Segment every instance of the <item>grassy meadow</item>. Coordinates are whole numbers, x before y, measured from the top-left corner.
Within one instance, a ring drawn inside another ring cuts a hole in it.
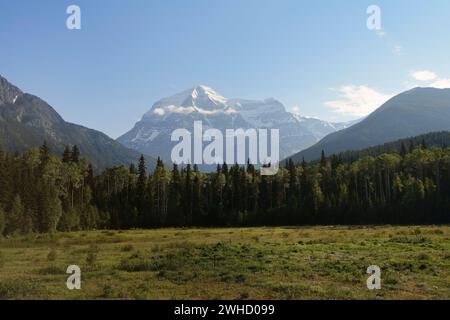
[[[307,227],[220,229],[174,229],[119,231],[97,231],[33,235],[0,239],[0,299],[450,299],[450,226],[404,227],[381,227]],[[379,265],[382,271],[382,290],[368,291],[366,284],[367,277],[366,270],[369,265]],[[68,290],[66,286],[67,265],[79,265],[82,271],[82,290]]]

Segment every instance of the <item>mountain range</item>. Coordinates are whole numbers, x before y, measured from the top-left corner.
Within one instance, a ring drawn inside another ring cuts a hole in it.
[[[11,152],[21,152],[42,145],[45,140],[53,152],[61,153],[66,145],[78,145],[82,156],[88,158],[95,169],[99,170],[108,167],[123,164],[127,165],[138,160],[140,156],[138,152],[128,149],[101,132],[67,122],[48,104],[43,100],[36,96],[23,92],[0,75],[0,149]],[[149,158],[149,163],[154,160]]]
[[[179,142],[171,142],[170,135],[176,129],[183,128],[192,132],[194,121],[202,121],[204,130],[211,128],[219,129],[224,134],[226,129],[280,129],[280,157],[286,157],[311,146],[330,133],[343,129],[351,125],[353,123],[332,123],[313,118],[304,117],[288,112],[282,103],[272,98],[261,100],[227,99],[206,85],[200,85],[169,97],[157,101],[152,107],[133,128],[117,139],[125,146],[134,149],[140,152],[160,157],[166,161],[170,161],[171,149]]]
[[[192,132],[194,121],[202,121],[204,130],[214,128],[223,132],[227,129],[280,129],[280,158],[290,157],[296,162],[320,159],[322,150],[328,155],[354,150],[359,150],[401,139],[439,131],[450,131],[450,89],[416,88],[402,93],[392,98],[367,117],[359,121],[343,123],[332,123],[313,118],[303,117],[287,111],[282,103],[272,98],[261,100],[227,99],[209,87],[201,85],[157,101],[134,127],[115,141],[101,132],[78,125],[67,122],[47,103],[37,96],[23,92],[0,75],[0,149],[11,152],[22,152],[41,145],[45,140],[55,153],[61,153],[66,145],[77,145],[84,157],[88,158],[97,170],[117,165],[127,165],[132,162],[136,162],[141,153],[146,155],[150,168],[155,162],[154,157],[160,156],[166,163],[170,161],[170,154],[173,146],[179,142],[171,142],[170,136],[175,129],[184,128]]]
[[[341,152],[361,149],[382,144],[400,139],[438,131],[450,131],[450,89],[422,88],[416,88],[397,95],[388,101],[363,120],[350,127],[337,132],[332,133],[313,146],[296,154],[290,158],[295,162],[300,162],[303,158],[308,161],[320,158],[322,150],[328,155],[335,154]]]

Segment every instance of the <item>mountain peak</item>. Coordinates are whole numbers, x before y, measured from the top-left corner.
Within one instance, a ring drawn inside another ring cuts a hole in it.
[[[215,90],[212,88],[208,86],[203,84],[198,84],[200,85],[196,85],[193,89],[193,91],[197,91],[206,93],[210,93],[217,94]]]
[[[214,112],[218,110],[226,109],[228,100],[208,86],[204,85],[198,85],[189,89],[168,97],[162,99],[158,101],[153,105],[151,110],[144,115],[143,119],[147,119],[152,118],[155,114],[159,117],[172,113],[178,113],[189,114],[198,111]]]
[[[0,105],[6,103],[14,103],[18,96],[24,93],[20,90],[20,89],[8,82],[8,80],[0,75]]]
[[[227,99],[225,98],[210,87],[205,85],[196,85],[192,90],[190,97],[188,98],[188,102],[192,102],[192,106],[204,107],[202,106],[206,104],[211,107],[211,101],[215,106],[222,106],[227,103]]]

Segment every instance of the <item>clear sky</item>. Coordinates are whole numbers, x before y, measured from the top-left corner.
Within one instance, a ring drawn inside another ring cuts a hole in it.
[[[368,113],[390,96],[415,86],[450,87],[450,0],[310,0],[70,0],[0,0],[0,74],[27,92],[38,95],[51,104],[66,120],[100,130],[115,138],[129,130],[156,100],[200,84],[207,84],[226,97],[260,99],[273,97],[284,103],[287,108],[304,115],[335,121],[355,119]],[[66,25],[66,9],[71,3],[81,7],[81,30],[67,30]],[[381,31],[369,30],[366,25],[368,6],[373,4],[381,8]]]

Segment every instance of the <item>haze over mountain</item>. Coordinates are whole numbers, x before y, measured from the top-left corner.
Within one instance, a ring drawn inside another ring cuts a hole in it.
[[[356,150],[365,148],[404,138],[415,136],[431,132],[450,130],[450,89],[422,88],[416,88],[400,94],[392,98],[362,121],[344,130],[330,134],[313,146],[291,157],[294,161],[298,162],[305,158],[306,161],[318,159],[321,155],[322,149],[328,155],[351,150]]]
[[[128,147],[153,156],[158,156],[169,162],[172,148],[179,142],[171,142],[170,138],[173,131],[180,128],[184,128],[192,132],[194,121],[203,121],[203,131],[212,128],[219,129],[224,135],[226,129],[280,129],[280,157],[285,157],[291,155],[312,145],[328,134],[347,127],[350,123],[332,123],[312,118],[302,117],[288,112],[282,103],[272,98],[261,100],[228,99],[219,94],[211,88],[204,85],[200,85],[169,97],[157,101],[152,107],[131,130],[118,138],[119,142]]]
[[[0,149],[11,152],[22,152],[41,145],[46,140],[53,152],[60,153],[66,145],[78,145],[82,156],[88,158],[96,169],[100,169],[110,166],[123,164],[128,165],[132,162],[137,162],[140,154],[123,146],[103,133],[67,122],[49,105],[37,96],[25,93],[15,86],[11,84],[4,78],[0,76]]]

